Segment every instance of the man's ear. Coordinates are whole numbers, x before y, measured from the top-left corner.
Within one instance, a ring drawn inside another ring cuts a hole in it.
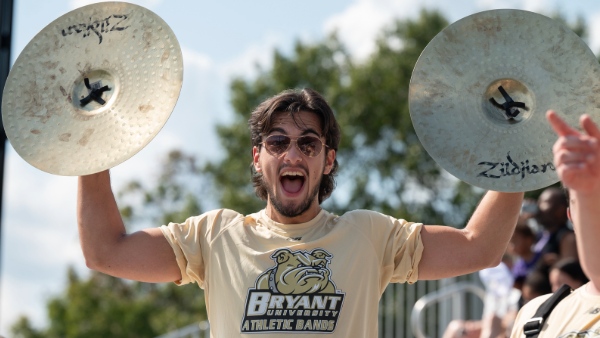
[[[323,174],[326,175],[327,175],[332,171],[334,164],[336,156],[336,153],[334,149],[327,149],[326,159],[326,163]]]
[[[568,219],[572,221],[570,210],[570,209],[568,206],[566,211],[567,213]]]
[[[260,172],[262,170],[260,166],[259,158],[260,154],[260,149],[256,146],[254,146],[252,150],[253,162],[254,168],[256,172]]]

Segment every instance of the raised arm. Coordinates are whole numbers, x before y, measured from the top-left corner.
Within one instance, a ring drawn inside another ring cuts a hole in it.
[[[110,185],[110,179],[108,171],[91,175],[79,177],[77,210],[80,241],[87,266],[92,269],[118,277],[147,282],[169,282],[181,279],[181,274],[176,262],[174,254],[170,246],[158,228],[152,228],[136,232],[131,234],[127,234]]]
[[[574,226],[580,262],[586,274],[600,293],[600,246],[598,242],[600,238],[600,131],[588,115],[584,115],[579,119],[583,132],[574,129],[561,120],[556,113],[550,111],[547,115],[548,120],[559,137],[553,148],[555,165],[560,179],[569,190],[570,204],[570,215]]]
[[[424,280],[445,278],[469,273],[499,264],[515,228],[523,199],[523,193],[505,193],[493,191],[488,191],[482,200],[464,229],[457,229],[446,226],[423,226],[421,233],[424,247],[424,251],[419,266],[419,279]]]

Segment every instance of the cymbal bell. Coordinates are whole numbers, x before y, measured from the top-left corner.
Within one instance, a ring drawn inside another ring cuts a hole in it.
[[[416,132],[425,149],[440,166],[456,177],[472,185],[486,189],[507,192],[518,192],[540,189],[559,181],[553,163],[552,146],[557,137],[545,119],[546,110],[553,109],[571,125],[576,125],[580,115],[586,113],[600,118],[600,66],[594,54],[578,36],[561,23],[539,14],[520,10],[503,9],[480,12],[464,18],[450,25],[431,40],[418,59],[410,81],[409,104],[411,118]]]
[[[32,166],[52,174],[74,176],[92,174],[115,166],[130,158],[150,142],[166,123],[178,99],[183,79],[183,59],[179,44],[173,32],[161,18],[146,8],[125,2],[101,2],[76,9],[63,15],[42,29],[27,45],[17,58],[9,74],[3,92],[2,119],[8,139],[18,154]]]

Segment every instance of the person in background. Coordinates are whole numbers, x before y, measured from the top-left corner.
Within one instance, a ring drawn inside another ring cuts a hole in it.
[[[542,234],[535,246],[534,251],[541,252],[541,263],[549,267],[561,259],[566,258],[573,258],[577,259],[577,246],[575,236],[572,229],[568,227],[567,209],[568,205],[567,199],[563,189],[556,187],[549,187],[542,192],[538,199],[538,210],[534,217],[537,222],[542,228]]]
[[[559,178],[568,190],[569,198],[569,209],[565,211],[571,219],[576,236],[579,261],[583,270],[590,281],[576,289],[558,303],[541,326],[537,338],[574,337],[598,337],[600,333],[600,258],[600,189],[600,130],[588,115],[581,115],[580,120],[581,131],[569,126],[554,111],[548,111],[547,118],[558,137],[553,147],[554,163]],[[537,309],[552,295],[548,294],[531,300],[519,312],[510,338],[525,338],[524,327],[528,323],[528,328],[540,320],[534,319]]]
[[[514,288],[514,279],[511,272],[512,258],[509,254],[505,254],[501,262],[498,266],[481,270],[478,274],[485,288],[484,306],[481,320],[466,320],[456,319],[451,321],[448,325],[444,333],[442,338],[505,338],[509,333],[518,309],[520,295],[520,291]]]
[[[556,292],[563,284],[569,285],[572,289],[576,289],[590,281],[585,274],[578,260],[567,258],[555,263],[550,270],[549,278],[552,288],[552,292]]]
[[[523,283],[522,290],[522,304],[519,304],[522,306],[526,304],[530,301],[535,298],[552,292],[551,283],[550,285],[548,270],[547,268],[542,266],[535,269],[529,272],[525,279]]]
[[[522,223],[518,223],[512,236],[507,251],[513,258],[513,262],[511,271],[514,279],[514,287],[519,290],[521,290],[524,281],[529,273],[534,270],[541,256],[541,252],[537,252],[533,251],[533,246],[536,241],[536,235],[529,225]]]

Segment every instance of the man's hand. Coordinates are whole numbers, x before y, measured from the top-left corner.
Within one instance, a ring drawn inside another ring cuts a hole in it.
[[[580,119],[580,125],[583,131],[581,132],[573,128],[567,124],[553,111],[548,111],[546,115],[547,119],[558,136],[558,139],[553,146],[554,162],[558,176],[565,186],[583,193],[588,193],[596,191],[600,188],[600,130],[588,115],[582,115]]]
[[[548,111],[547,116],[548,120],[559,137],[553,148],[555,165],[559,176],[565,186],[569,187],[570,201],[570,215],[576,235],[578,255],[583,269],[591,282],[588,291],[596,294],[600,294],[600,248],[598,244],[600,237],[600,180],[600,130],[587,114],[580,117],[580,125],[584,131],[580,132],[569,126],[552,111]]]

